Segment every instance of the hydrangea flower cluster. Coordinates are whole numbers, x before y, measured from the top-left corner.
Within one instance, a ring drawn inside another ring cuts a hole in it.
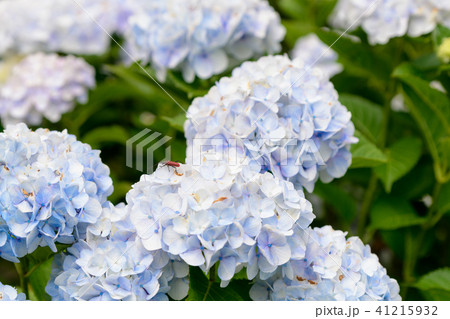
[[[59,121],[61,115],[73,109],[75,102],[86,103],[88,96],[88,89],[95,87],[95,70],[82,59],[72,56],[60,56],[53,54],[36,53],[28,56],[10,68],[10,75],[6,77],[6,82],[0,85],[0,115],[4,125],[24,122],[34,125],[40,124],[43,116],[53,122]]]
[[[196,76],[202,79],[207,79],[226,70],[229,66],[256,56],[260,56],[266,52],[273,53],[278,52],[281,48],[280,43],[284,36],[286,30],[281,26],[280,18],[266,0],[222,0],[218,1],[202,0],[154,0],[141,12],[135,15],[130,20],[129,46],[134,58],[151,63],[158,72],[160,78],[163,79],[167,68],[182,71],[184,78],[187,82],[192,82]]]
[[[351,26],[351,30],[361,26],[368,35],[369,41],[372,45],[379,44],[385,44],[392,38],[402,36],[406,34],[412,37],[417,37],[430,32],[435,28],[437,24],[442,24],[450,28],[450,3],[446,1],[432,0],[386,0],[382,1],[362,0],[339,0],[331,17],[331,24],[337,27],[345,29]]]
[[[301,248],[293,230],[295,227],[307,228],[314,217],[311,204],[305,199],[302,191],[295,190],[293,184],[276,178],[268,172],[261,174],[250,167],[241,170],[231,171],[229,166],[211,162],[198,169],[189,165],[181,165],[177,168],[169,167],[160,167],[151,175],[143,175],[140,180],[127,195],[126,199],[130,208],[131,220],[144,247],[150,251],[157,251],[161,249],[173,255],[179,256],[189,265],[198,266],[206,272],[218,262],[218,275],[225,286],[235,273],[246,267],[249,280],[254,278],[259,271],[270,272],[300,253]]]
[[[179,300],[185,297],[189,288],[188,281],[188,265],[160,250],[150,252],[143,247],[141,241],[136,235],[136,231],[130,220],[129,207],[123,204],[114,206],[110,203],[106,203],[99,222],[88,227],[88,235],[86,241],[79,241],[68,249],[67,253],[56,256],[53,263],[51,277],[46,290],[53,300],[76,300],[107,301],[120,300],[129,301],[168,300],[167,294],[173,298]]]
[[[71,0],[2,0],[0,4],[0,39],[0,55],[19,54],[27,54],[40,51],[49,52],[62,52],[74,54],[102,54],[109,48],[110,38],[108,34],[123,33],[127,27],[127,20],[134,10],[136,4],[136,0],[79,0],[75,1]]]
[[[333,230],[329,225],[321,228],[310,229],[302,235],[306,241],[305,255],[297,260],[292,259],[271,275],[259,278],[249,292],[253,300],[310,300],[323,301],[327,300],[348,301],[364,300],[368,301],[393,300],[400,300],[398,283],[387,275],[385,269],[380,264],[376,255],[371,253],[369,245],[365,246],[358,237],[351,237],[347,241],[345,232]]]
[[[330,78],[343,71],[343,66],[336,62],[338,58],[338,54],[321,41],[316,34],[312,33],[298,39],[291,53],[292,60],[298,58],[304,61],[306,67],[312,67],[320,69],[324,74]]]
[[[75,137],[65,131],[59,132],[42,129],[32,132],[24,123],[8,126],[4,132],[0,134],[0,257],[15,262],[26,254],[31,253],[39,246],[48,246],[56,252],[55,243],[71,244],[77,239],[84,238],[86,234],[86,227],[97,222],[102,211],[102,207],[113,188],[108,167],[102,163],[98,151],[92,150],[90,146],[77,141]]]
[[[3,285],[0,281],[0,301],[25,301],[26,297],[24,293],[20,293],[18,294],[16,289],[10,286],[6,285]]]
[[[200,165],[208,153],[215,153],[224,158],[224,162],[233,166],[246,165],[248,159],[263,172],[269,170],[277,177],[292,181],[296,187],[304,186],[309,192],[313,190],[315,183],[320,176],[322,181],[327,182],[343,176],[351,163],[350,145],[358,140],[354,136],[354,125],[350,120],[351,114],[338,100],[338,95],[328,77],[317,69],[310,69],[299,59],[292,61],[287,56],[269,56],[260,58],[257,62],[246,62],[234,70],[231,77],[222,79],[203,97],[195,99],[188,110],[185,131],[188,145],[187,150],[187,163]]]

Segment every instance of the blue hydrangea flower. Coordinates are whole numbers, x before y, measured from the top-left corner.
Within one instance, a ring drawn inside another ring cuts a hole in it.
[[[53,300],[89,300],[93,301],[106,300],[110,301],[117,300],[131,301],[168,300],[167,294],[177,300],[183,299],[187,294],[188,288],[188,265],[178,259],[160,250],[150,252],[144,248],[141,241],[136,235],[136,231],[130,220],[129,207],[123,204],[114,206],[110,203],[106,203],[98,223],[87,227],[88,235],[86,240],[78,242],[68,249],[67,253],[61,254],[56,256],[53,263],[51,277],[46,290]]]
[[[363,0],[359,1],[349,0],[339,0],[331,17],[331,23],[335,26],[344,29],[350,28],[355,29],[361,26],[368,35],[369,41],[372,45],[379,44],[386,44],[391,38],[404,36],[406,33],[410,36],[415,37],[431,32],[439,24],[443,24],[450,28],[450,5],[447,1],[431,0],[388,0],[375,2],[370,0]]]
[[[311,33],[298,39],[291,53],[292,59],[302,59],[307,67],[313,67],[319,69],[330,78],[343,71],[343,66],[337,62],[338,57],[337,53],[326,45],[313,33]]]
[[[102,206],[113,189],[108,167],[102,163],[98,151],[92,150],[90,146],[77,141],[75,137],[65,131],[59,132],[42,129],[31,131],[24,123],[8,126],[4,132],[0,134],[0,256],[11,261],[18,262],[18,258],[32,252],[39,246],[48,246],[56,253],[56,243],[69,244],[86,236],[86,227],[97,222],[102,210]]]
[[[261,58],[256,62],[246,62],[240,67],[234,70],[231,77],[223,78],[203,97],[195,99],[188,110],[185,131],[188,145],[187,150],[187,163],[200,167],[206,158],[212,157],[234,167],[251,164],[254,169],[264,172],[269,170],[277,177],[293,182],[296,187],[305,187],[308,191],[312,191],[319,175],[322,181],[327,182],[343,176],[351,163],[350,145],[358,140],[354,136],[354,125],[350,120],[351,114],[338,100],[338,95],[329,79],[320,70],[307,68],[300,59],[292,61],[287,56],[270,56]]]
[[[95,73],[94,68],[87,64],[83,59],[72,56],[59,56],[55,54],[36,53],[28,56],[13,66],[7,66],[10,70],[10,74],[2,85],[0,81],[0,115],[4,125],[24,122],[34,125],[40,125],[43,116],[53,122],[58,122],[62,114],[72,110],[75,102],[86,103],[88,95],[88,89],[95,87]]]
[[[86,55],[97,54],[102,54],[108,50],[111,40],[109,34],[126,32],[128,18],[138,7],[139,1],[133,0],[98,0],[94,1],[86,0],[42,0],[38,1],[30,0],[2,0],[0,4],[0,39],[0,56],[14,54],[27,54],[41,51],[46,52],[61,52]]]
[[[167,69],[172,69],[182,71],[185,81],[192,82],[196,76],[205,79],[222,72],[232,65],[263,54],[267,52],[271,53],[278,52],[281,48],[280,43],[284,36],[285,30],[282,26],[278,15],[265,0],[223,0],[219,1],[199,0],[155,0],[148,4],[145,9],[130,18],[130,27],[131,31],[128,36],[128,44],[133,57],[152,64],[162,80]]]
[[[305,246],[303,252],[271,273],[261,273],[250,291],[251,298],[255,300],[309,300],[324,301],[328,300],[347,301],[365,300],[369,301],[388,300],[400,300],[398,283],[387,275],[386,270],[379,262],[377,256],[372,254],[369,245],[365,246],[358,237],[345,238],[346,234],[341,231],[335,231],[329,225],[321,228],[310,229],[301,232],[300,236],[304,239]]]
[[[228,166],[213,161],[197,170],[194,166],[182,165],[178,168],[168,167],[160,167],[151,175],[143,175],[126,197],[130,210],[131,220],[144,247],[150,251],[162,250],[179,257],[191,266],[200,266],[206,273],[213,265],[218,264],[218,275],[224,286],[241,268],[246,267],[249,279],[255,278],[259,270],[267,271],[285,263],[296,253],[298,242],[292,238],[295,226],[306,228],[314,218],[311,205],[304,197],[302,191],[295,190],[293,184],[278,179],[268,172],[261,174],[247,166],[235,171]]]
[[[18,294],[16,289],[10,286],[6,285],[3,285],[0,281],[0,301],[25,301],[26,297],[24,293],[20,293]]]

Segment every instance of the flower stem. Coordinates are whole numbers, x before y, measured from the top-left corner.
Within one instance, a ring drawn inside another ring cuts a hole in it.
[[[369,212],[373,202],[377,188],[378,182],[378,178],[373,169],[372,170],[371,175],[366,192],[365,192],[359,216],[357,232],[358,236],[362,237],[364,234]],[[385,150],[391,110],[391,101],[395,94],[396,90],[396,83],[392,79],[387,87],[388,97],[385,101],[383,109],[383,114],[381,126],[381,130],[379,138],[377,144],[377,146],[383,150]]]
[[[208,286],[204,296],[203,301],[206,301],[210,290],[213,284],[215,283],[216,279],[216,263],[214,266],[213,265],[209,271],[209,277]]]
[[[438,202],[442,186],[442,183],[437,182],[434,188],[432,198],[433,198],[433,202],[428,211],[427,216],[427,220],[423,225],[422,223],[422,228],[418,234],[415,239],[411,232],[407,232],[406,242],[406,246],[405,250],[406,252],[403,273],[404,283],[409,284],[415,280],[414,276],[414,272],[417,262],[419,258],[420,250],[427,231],[437,223],[442,215],[437,209]],[[406,296],[408,286],[406,286],[403,291],[403,295]]]
[[[22,263],[14,263],[16,270],[19,276],[20,284],[21,287],[23,292],[28,298],[28,281],[24,274],[24,268]]]
[[[377,186],[378,179],[375,173],[373,172],[372,171],[371,175],[366,192],[365,192],[360,212],[359,216],[357,232],[358,236],[361,237],[364,235],[365,226],[367,222],[368,216],[368,214],[374,198]]]

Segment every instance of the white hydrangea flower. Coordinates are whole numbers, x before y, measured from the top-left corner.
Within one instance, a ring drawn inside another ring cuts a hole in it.
[[[46,0],[2,0],[0,4],[0,39],[0,55],[13,54],[27,54],[41,51],[50,52],[62,52],[74,54],[102,54],[108,49],[111,40],[108,34],[124,32],[127,27],[128,18],[134,10],[138,10],[139,1],[135,0]]]
[[[86,63],[83,59],[72,56],[60,56],[53,54],[36,53],[28,56],[13,66],[6,66],[9,70],[9,76],[5,76],[5,82],[0,84],[0,115],[4,125],[24,122],[34,125],[39,125],[44,117],[52,122],[56,122],[60,119],[62,114],[72,110],[76,102],[86,103],[88,95],[88,89],[95,87],[95,72],[93,67]]]
[[[146,62],[150,62],[157,71],[160,78],[164,79],[166,70],[171,69],[182,71],[184,78],[187,82],[192,82],[196,76],[203,79],[209,78],[213,75],[221,73],[231,66],[248,59],[262,55],[267,52],[272,53],[278,52],[281,48],[280,43],[284,36],[285,30],[276,11],[270,6],[266,0],[220,0],[216,1],[206,0],[152,0],[146,7],[130,19],[130,31],[127,36],[128,42],[127,46],[132,53],[133,58]]]
[[[306,67],[315,68],[319,69],[330,78],[343,71],[343,66],[337,62],[338,57],[337,53],[321,41],[316,34],[312,33],[298,39],[291,53],[292,60],[298,58],[304,61]]]
[[[246,62],[234,70],[231,77],[226,77],[217,82],[204,97],[195,98],[188,110],[185,125],[185,133],[187,140],[187,164],[202,165],[203,159],[213,153],[222,158],[223,162],[234,167],[251,164],[262,172],[270,171],[279,178],[291,181],[297,187],[304,187],[311,193],[319,176],[325,183],[344,175],[351,163],[350,145],[356,141],[350,112],[338,101],[338,95],[328,77],[318,69],[306,67],[301,59],[290,60],[287,56],[266,56],[255,62]]]
[[[379,44],[386,44],[391,38],[404,36],[406,34],[413,37],[421,36],[430,32],[435,28],[437,24],[443,24],[450,28],[450,5],[447,1],[429,0],[339,0],[331,17],[331,24],[337,27],[344,29],[350,28],[355,29],[361,26],[368,35],[369,41],[372,45]]]
[[[144,247],[150,251],[164,250],[172,255],[180,256],[185,262],[192,266],[200,266],[206,273],[213,265],[218,264],[218,275],[225,286],[241,268],[246,267],[249,280],[254,278],[259,271],[268,272],[274,271],[278,266],[285,263],[293,256],[297,256],[300,243],[294,235],[293,229],[297,227],[306,228],[314,218],[311,205],[304,197],[302,191],[296,191],[291,183],[277,179],[270,173],[261,174],[247,167],[239,171],[231,171],[228,166],[212,162],[199,168],[183,164],[176,168],[170,167],[160,167],[151,175],[143,175],[140,180],[127,195],[127,202],[130,208],[131,220],[137,230],[137,235],[142,241]]]
[[[18,258],[32,253],[40,246],[48,246],[52,251],[57,252],[56,243],[71,244],[86,237],[86,227],[96,223],[102,211],[102,206],[113,190],[109,168],[100,160],[100,151],[92,150],[90,146],[77,141],[75,136],[67,134],[67,130],[62,132],[41,129],[32,132],[24,123],[9,125],[4,132],[0,133],[0,257],[13,262],[19,262]]]
[[[396,280],[389,277],[379,261],[377,256],[371,253],[370,246],[366,245],[357,237],[352,237],[346,240],[344,232],[333,230],[331,226],[327,226],[320,228],[309,229],[302,233],[306,243],[304,257],[292,259],[270,274],[261,274],[250,291],[251,298],[255,300],[307,300],[324,301],[328,300],[345,301],[351,301],[364,300],[368,301],[389,300],[401,300],[399,293],[399,286]]]
[[[102,213],[97,223],[88,227],[86,240],[77,242],[64,253],[57,255],[53,261],[51,277],[46,290],[53,300],[66,300],[113,301],[117,300],[134,301],[168,300],[167,295],[177,300],[183,299],[187,294],[189,288],[188,273],[188,265],[176,257],[159,250],[150,252],[143,247],[142,242],[136,235],[136,230],[130,219],[130,208],[122,203],[116,206],[108,202],[104,206]]]

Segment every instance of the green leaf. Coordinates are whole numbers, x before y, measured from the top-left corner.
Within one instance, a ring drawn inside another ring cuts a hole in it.
[[[335,6],[336,6],[337,0],[319,0],[317,1],[312,1],[313,5],[314,5],[313,9],[315,14],[316,21],[316,25],[326,25],[327,23],[328,18],[332,12]]]
[[[430,290],[422,290],[421,292],[423,296],[424,294],[425,299],[429,301],[450,301],[450,292],[441,290],[432,289]]]
[[[310,5],[306,1],[288,0],[278,0],[276,3],[280,10],[282,12],[286,15],[297,20],[307,20],[311,18],[310,14]]]
[[[250,288],[250,282],[246,280],[234,280],[225,288],[220,288],[220,284],[216,282],[210,282],[203,272],[197,267],[190,267],[190,272],[189,276],[190,280],[189,294],[186,300],[191,301],[248,301],[250,298],[248,293]]]
[[[393,183],[409,172],[417,163],[422,152],[422,143],[420,139],[411,137],[405,138],[398,141],[385,151],[387,158],[387,163],[375,168],[375,172],[384,184],[385,189],[388,193],[391,191]]]
[[[411,65],[403,64],[396,69],[393,75],[402,81],[402,86],[406,102],[425,139],[428,148],[434,160],[434,169],[436,178],[440,183],[444,183],[450,179],[449,169],[450,165],[450,148],[448,147],[450,134],[450,101],[447,96],[443,93],[430,87],[429,83],[417,76],[417,72]]]
[[[186,120],[186,114],[184,113],[180,113],[175,116],[171,117],[166,116],[162,116],[161,118],[169,123],[171,127],[183,133],[184,133],[184,124]]]
[[[450,294],[450,268],[440,268],[429,273],[423,276],[419,279],[415,285],[416,288],[420,289],[423,294],[432,300],[449,300]]]
[[[352,120],[355,125],[356,129],[364,135],[368,139],[375,144],[381,132],[382,110],[380,106],[359,96],[348,94],[340,94],[339,101],[351,112],[352,116]]]
[[[341,188],[333,184],[324,184],[319,182],[315,185],[314,192],[317,196],[321,197],[328,205],[332,206],[343,221],[350,223],[355,219],[357,207],[354,198]]]
[[[237,273],[233,276],[233,280],[247,280],[247,272],[246,268],[243,268],[242,270]]]
[[[36,269],[32,273],[29,278],[29,283],[31,287],[31,291],[30,295],[37,299],[35,300],[42,301],[46,301],[50,300],[50,296],[45,292],[45,288],[50,278],[51,266],[53,259],[52,257],[43,263]]]
[[[356,75],[367,78],[372,79],[375,77],[383,81],[388,81],[391,73],[389,66],[390,61],[381,58],[381,55],[375,54],[371,47],[364,43],[355,41],[347,36],[341,36],[341,33],[336,32],[323,29],[318,29],[316,33],[322,41],[338,53],[340,62],[344,65],[345,70]]]
[[[85,122],[107,105],[109,106],[111,101],[117,102],[131,96],[134,96],[134,92],[130,91],[129,88],[120,81],[116,79],[109,79],[99,84],[94,90],[90,91],[88,101],[85,105],[78,105],[74,111],[67,114],[70,119],[68,122],[71,128],[78,130]]]
[[[422,224],[426,221],[426,218],[419,216],[409,202],[400,197],[384,196],[375,201],[375,202],[370,213],[371,218],[370,229],[390,230]]]
[[[294,20],[283,20],[282,23],[286,30],[286,34],[285,41],[291,49],[293,48],[299,37],[304,36],[310,33],[315,31],[315,27],[310,21],[306,21],[302,19],[298,19]]]
[[[100,127],[90,131],[82,137],[82,141],[90,145],[95,149],[100,147],[100,145],[106,142],[110,142],[122,144],[125,144],[129,137],[128,132],[121,126],[116,125],[114,126]]]
[[[438,201],[438,210],[441,216],[442,215],[449,212],[450,212],[450,182],[446,183],[447,184],[442,185],[441,192]]]
[[[153,80],[149,78],[145,78],[144,75],[135,72],[132,67],[116,66],[112,65],[108,65],[104,67],[108,71],[127,82],[133,90],[141,95],[146,98],[151,99],[154,95],[158,93],[154,87],[148,82]]]
[[[433,44],[437,47],[441,45],[442,41],[446,38],[450,37],[450,28],[448,28],[442,25],[438,25],[432,34]]]
[[[393,76],[399,78],[404,83],[414,90],[417,95],[433,113],[437,115],[444,126],[447,133],[450,133],[450,101],[446,95],[446,94],[435,89],[430,86],[429,82],[417,76],[417,71],[409,64],[404,63],[394,70]]]
[[[421,198],[426,194],[431,194],[433,187],[436,182],[434,178],[433,169],[431,158],[427,157],[422,157],[418,164],[406,175],[395,183],[392,188],[391,194],[400,196],[406,199],[411,200],[417,200]],[[416,181],[422,181],[419,183]]]
[[[379,232],[384,242],[385,243],[390,247],[396,256],[402,259],[404,258],[405,252],[405,231],[406,227],[401,229],[391,230],[382,230]]]
[[[208,89],[199,89],[198,87],[198,83],[186,83],[183,78],[179,76],[171,71],[167,71],[167,78],[173,86],[181,90],[186,93],[189,99],[200,96],[204,96],[208,93]]]
[[[352,157],[352,161],[351,168],[372,167],[378,166],[382,164],[387,162],[387,158],[385,154],[379,149],[363,135],[359,131],[355,131],[355,135],[359,140],[358,144],[353,144],[351,148]]]

